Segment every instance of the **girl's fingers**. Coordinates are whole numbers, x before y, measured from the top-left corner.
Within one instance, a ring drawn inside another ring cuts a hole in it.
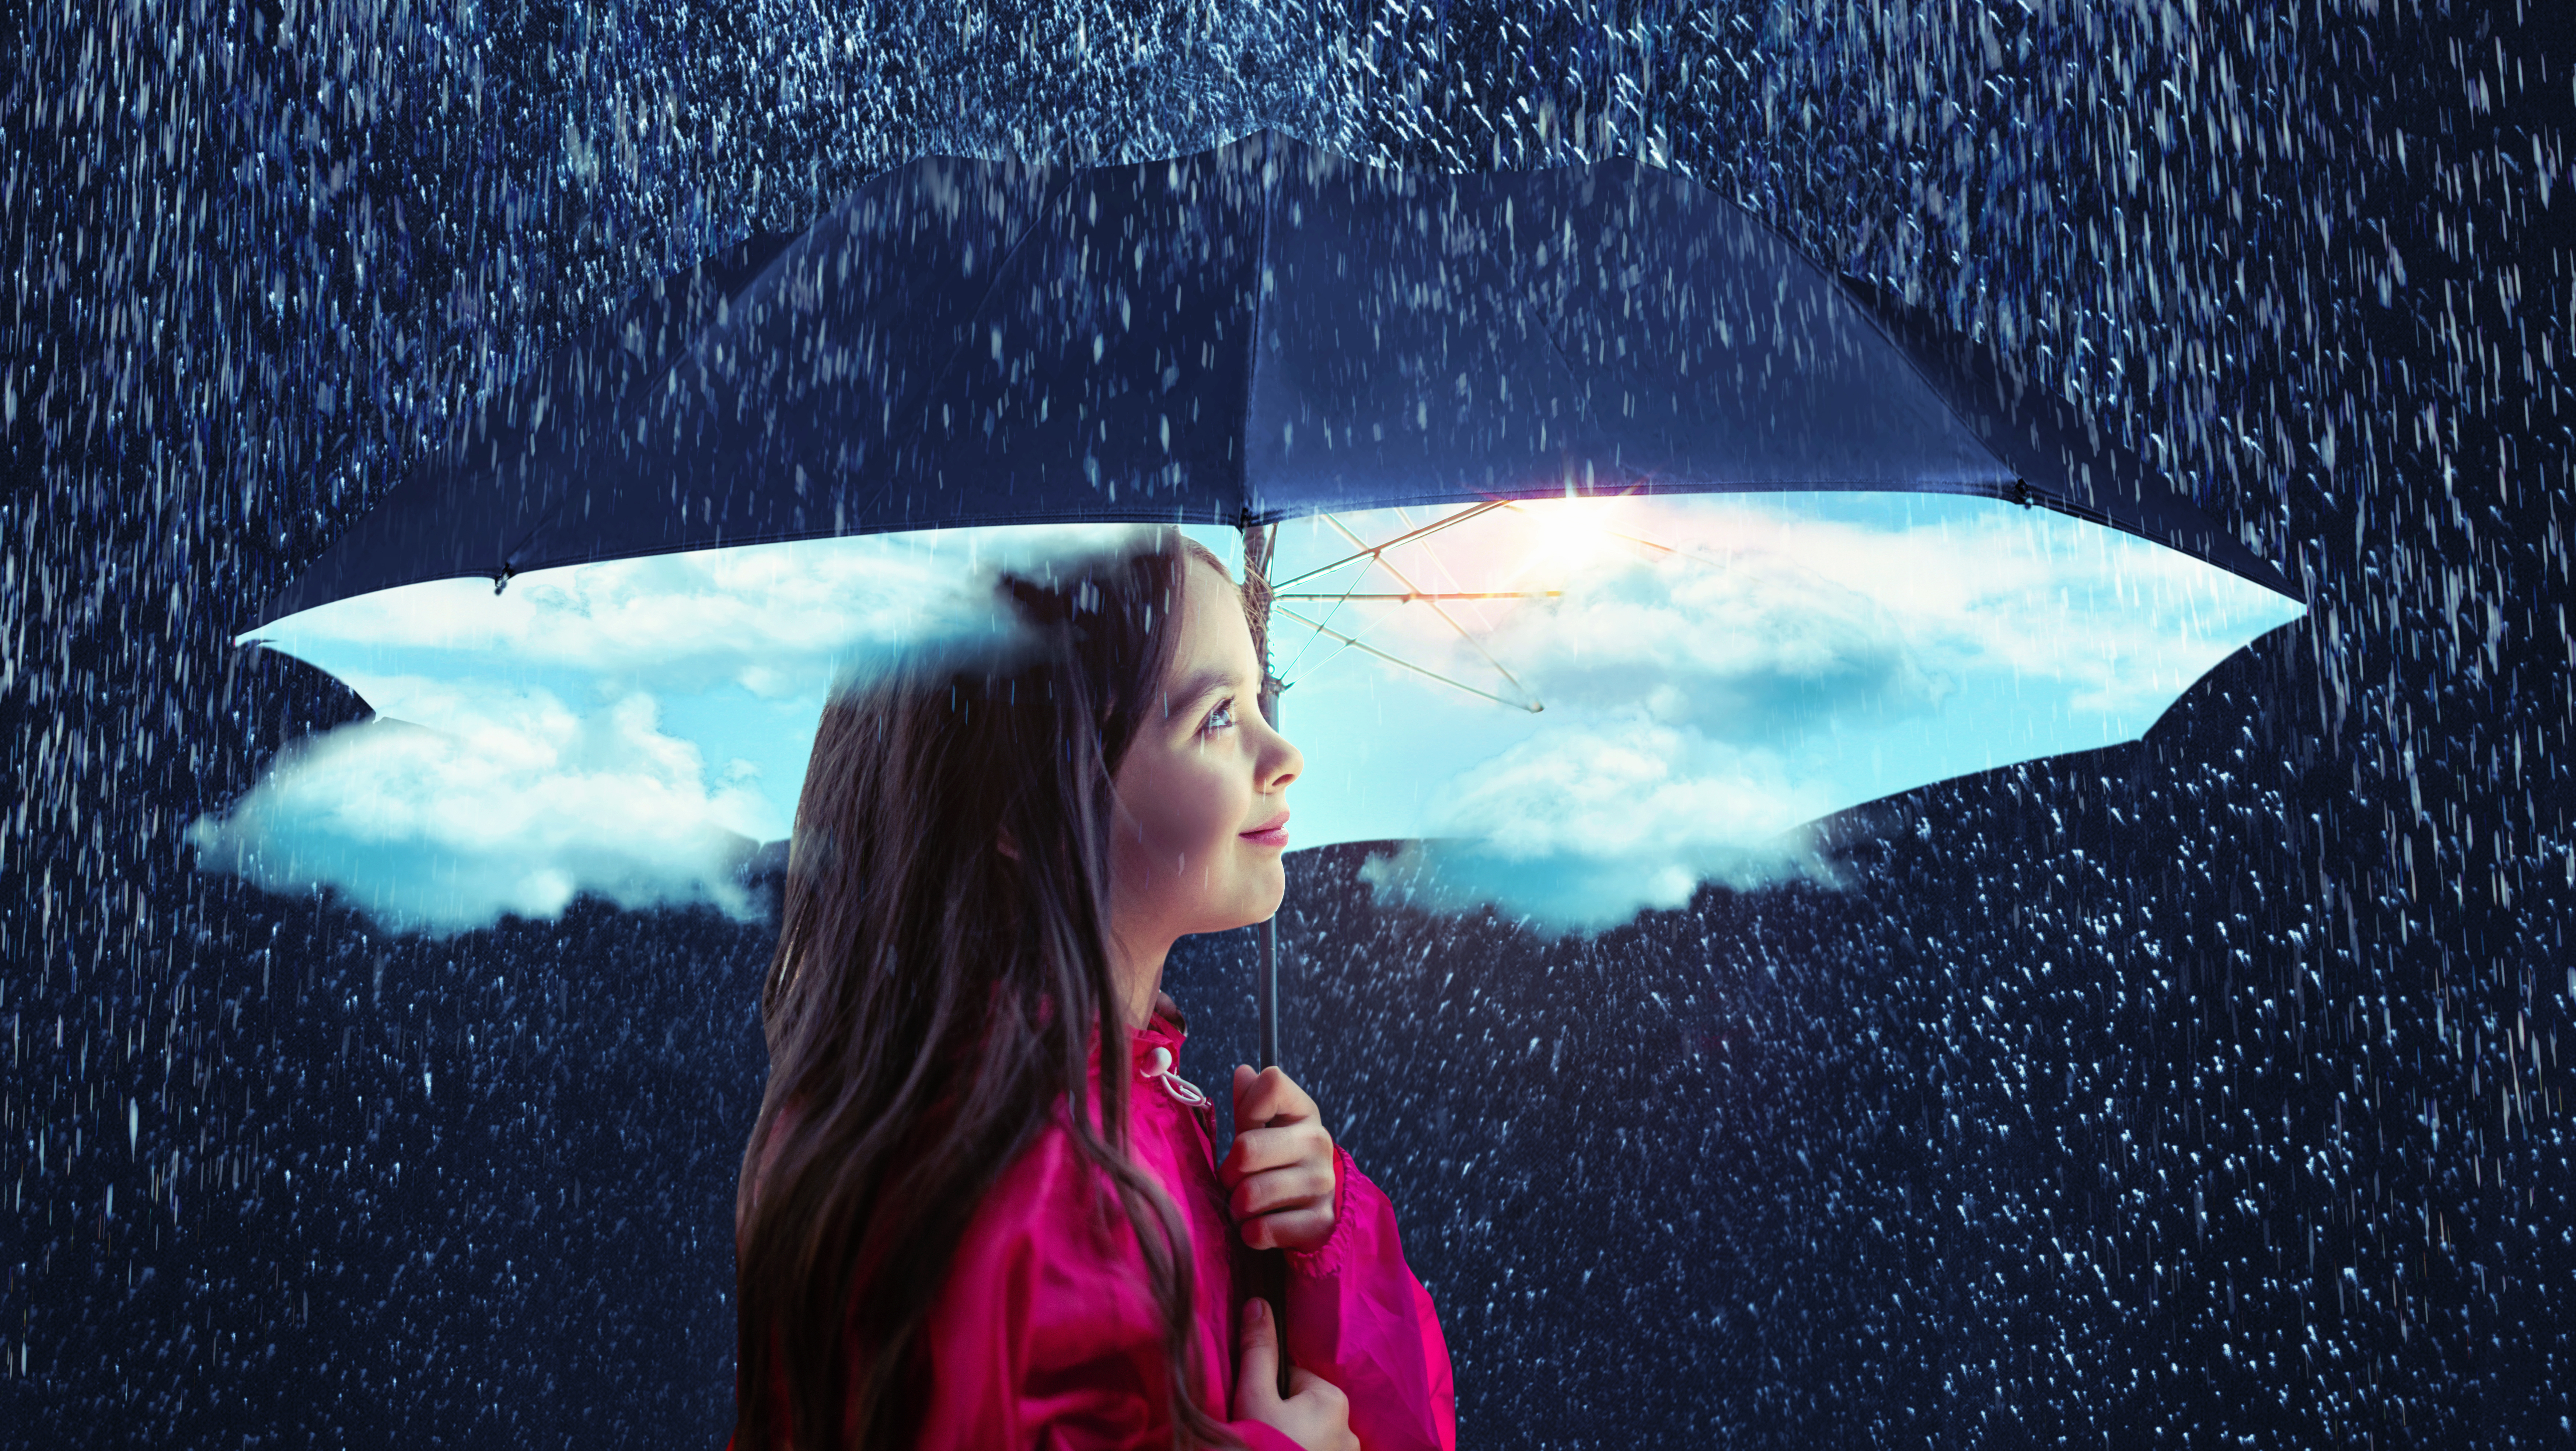
[[[1244,1221],[1239,1232],[1247,1246],[1256,1249],[1312,1249],[1322,1244],[1332,1228],[1333,1218],[1329,1209],[1303,1209],[1277,1212]]]
[[[1301,1167],[1271,1171],[1246,1178],[1233,1189],[1228,1202],[1234,1216],[1239,1221],[1289,1208],[1329,1206],[1335,1187],[1335,1176],[1330,1166],[1319,1168]]]
[[[1310,1096],[1275,1066],[1253,1073],[1247,1065],[1239,1065],[1234,1076],[1235,1121],[1238,1126],[1265,1126],[1282,1119],[1292,1122],[1317,1118],[1318,1110]]]
[[[1239,1335],[1237,1406],[1241,1413],[1256,1418],[1279,1405],[1276,1369],[1278,1352],[1276,1328],[1271,1322],[1268,1304],[1256,1296],[1244,1304]]]
[[[1219,1169],[1221,1179],[1230,1186],[1245,1176],[1302,1164],[1329,1164],[1334,1158],[1332,1137],[1318,1125],[1304,1124],[1272,1129],[1255,1129],[1237,1135]]]

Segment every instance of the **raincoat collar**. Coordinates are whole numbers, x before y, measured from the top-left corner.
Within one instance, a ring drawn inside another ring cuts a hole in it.
[[[1212,1107],[1212,1099],[1202,1090],[1175,1072],[1186,1037],[1186,1018],[1168,996],[1158,991],[1148,1023],[1141,1028],[1125,1030],[1129,1066],[1137,1087],[1156,1089],[1177,1103],[1192,1108]],[[1102,1068],[1098,1036],[1095,1032],[1089,1058],[1089,1071],[1097,1083]]]

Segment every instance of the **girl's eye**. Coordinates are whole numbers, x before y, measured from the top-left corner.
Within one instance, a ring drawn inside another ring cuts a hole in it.
[[[1234,712],[1234,700],[1230,696],[1216,704],[1202,725],[1202,733],[1208,733],[1230,727],[1235,723]]]

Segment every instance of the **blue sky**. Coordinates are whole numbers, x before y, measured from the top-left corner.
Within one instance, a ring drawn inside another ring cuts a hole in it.
[[[1281,607],[1457,683],[1447,684],[1279,616],[1283,727],[1309,759],[1291,792],[1293,849],[1354,840],[1429,839],[1370,869],[1380,889],[1441,910],[1491,903],[1546,930],[1592,930],[1683,901],[1703,879],[1748,886],[1809,871],[1801,828],[1829,812],[1968,771],[2134,739],[2208,669],[2300,607],[2188,556],[2053,513],[1956,495],[1810,493],[1567,501],[1503,508],[1292,587],[1298,594],[1519,593],[1489,600],[1283,599]],[[814,541],[530,573],[495,598],[488,581],[443,581],[335,603],[252,635],[343,678],[379,712],[291,752],[227,817],[191,827],[204,863],[287,891],[327,885],[394,928],[454,932],[513,914],[549,916],[583,890],[625,903],[702,902],[745,912],[732,868],[747,845],[784,836],[829,682],[894,644],[983,639],[1000,627],[978,569],[1098,545],[1103,530],[1015,529]],[[1298,575],[1356,552],[1331,522],[1283,525],[1273,577]],[[1381,510],[1337,521],[1372,544],[1444,516]],[[1240,552],[1231,530],[1192,530],[1231,559]]]

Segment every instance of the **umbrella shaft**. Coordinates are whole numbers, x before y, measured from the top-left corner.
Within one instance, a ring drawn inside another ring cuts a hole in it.
[[[1261,1067],[1277,1066],[1280,1061],[1280,1028],[1278,982],[1278,922],[1276,912],[1259,926],[1260,956],[1256,986],[1261,1050]],[[1274,731],[1278,728],[1278,693],[1274,690],[1264,690],[1260,697],[1261,714]]]
[[[1254,650],[1262,663],[1263,684],[1258,696],[1259,713],[1273,732],[1279,728],[1279,685],[1270,662],[1268,633],[1271,594],[1269,564],[1277,525],[1256,525],[1247,521],[1243,528],[1245,582],[1253,599]],[[1259,925],[1259,953],[1254,990],[1259,1019],[1260,1067],[1267,1068],[1280,1064],[1280,1033],[1277,962],[1277,922],[1275,913]]]
[[[1261,923],[1259,979],[1257,990],[1262,1067],[1277,1066],[1280,1055],[1280,1046],[1277,983],[1277,951],[1276,916]]]

